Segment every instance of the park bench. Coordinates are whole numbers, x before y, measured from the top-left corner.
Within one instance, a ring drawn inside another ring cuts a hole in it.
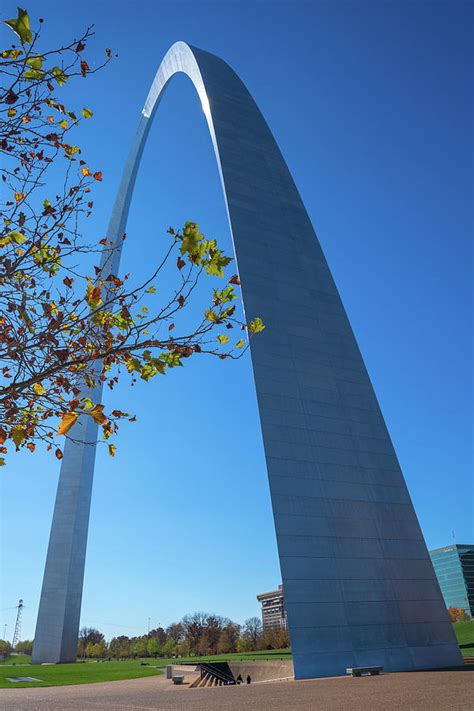
[[[176,675],[172,677],[172,679],[174,684],[179,685],[183,683],[184,679],[184,675]]]
[[[369,667],[346,668],[346,674],[350,674],[354,677],[359,677],[363,675],[379,675],[382,670],[383,672],[383,666],[371,666]]]

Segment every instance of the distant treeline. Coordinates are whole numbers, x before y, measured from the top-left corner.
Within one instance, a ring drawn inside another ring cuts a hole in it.
[[[257,617],[250,618],[242,625],[217,615],[199,612],[184,616],[180,622],[169,625],[166,629],[159,627],[144,635],[133,637],[122,635],[112,638],[108,644],[104,636],[99,630],[92,628],[83,628],[80,632],[78,646],[78,658],[115,658],[120,659],[142,657],[184,657],[198,655],[212,655],[222,653],[247,652],[261,650],[281,649],[289,646],[289,638],[286,630],[263,630],[261,620]]]

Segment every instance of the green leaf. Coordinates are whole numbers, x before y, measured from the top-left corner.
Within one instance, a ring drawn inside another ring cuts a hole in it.
[[[32,34],[30,28],[30,20],[27,12],[24,10],[18,7],[18,15],[17,19],[4,20],[4,23],[12,29],[19,38],[22,44],[28,43],[29,45],[32,41]]]
[[[182,366],[180,353],[166,353],[162,352],[160,357],[166,364],[170,368],[178,366]]]
[[[217,340],[222,344],[225,344],[229,342],[229,338],[226,334],[222,334],[217,336]]]
[[[34,80],[38,80],[43,78],[45,73],[42,70],[38,69],[29,69],[24,72],[23,77],[27,80],[33,81]]]
[[[84,107],[81,112],[83,117],[86,119],[90,119],[93,115],[93,113],[89,108],[85,107]]]
[[[68,78],[68,74],[67,76],[64,71],[59,67],[55,66],[50,71],[59,86],[63,86],[66,82]]]
[[[227,266],[233,259],[230,257],[226,257],[221,250],[218,250],[211,247],[209,250],[209,259],[206,265],[206,273],[209,275],[214,275],[222,278],[224,274],[223,268]]]
[[[38,70],[42,69],[43,62],[43,58],[40,54],[35,57],[31,58],[26,61],[26,64],[32,68],[33,69]]]
[[[79,154],[81,153],[81,149],[77,146],[73,145],[69,146],[70,145],[65,145],[64,149],[66,154],[69,156],[71,156],[77,153]]]
[[[218,318],[218,317],[215,311],[211,309],[209,309],[205,311],[205,319],[211,322],[217,322]]]
[[[234,292],[233,286],[230,285],[220,291],[218,290],[214,290],[214,297],[217,302],[222,304],[227,303],[237,298],[236,294]]]
[[[249,327],[249,331],[254,334],[258,333],[264,330],[265,326],[263,323],[262,319],[260,317],[256,317],[253,321],[250,322]]]

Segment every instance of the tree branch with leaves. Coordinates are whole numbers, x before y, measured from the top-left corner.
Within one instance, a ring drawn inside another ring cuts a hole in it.
[[[0,465],[5,464],[9,446],[17,451],[25,447],[33,453],[39,443],[62,457],[62,438],[72,436],[71,429],[81,415],[92,418],[100,427],[103,441],[116,434],[121,419],[136,419],[118,408],[108,410],[92,395],[105,385],[112,390],[122,376],[147,381],[183,364],[197,354],[226,359],[239,359],[248,346],[250,336],[265,328],[259,317],[247,324],[236,314],[238,275],[224,276],[233,259],[222,251],[215,240],[206,239],[195,222],[186,222],[182,229],[170,228],[160,239],[158,267],[136,285],[128,274],[122,277],[109,272],[107,257],[117,248],[106,237],[94,238],[92,190],[103,180],[102,170],[86,161],[71,137],[80,124],[93,118],[93,110],[84,106],[79,113],[66,106],[60,95],[64,85],[87,79],[111,61],[112,53],[107,48],[103,62],[96,65],[86,57],[87,46],[94,34],[92,26],[78,38],[55,49],[41,49],[41,19],[37,31],[32,31],[28,12],[19,8],[17,18],[4,21],[20,41],[0,53],[0,151],[2,155],[0,213]],[[199,305],[198,293],[202,293],[202,282],[207,291],[205,307]],[[114,455],[116,446],[109,441],[109,454]],[[225,279],[225,285],[219,289],[216,281]],[[231,339],[232,328],[239,336]],[[149,303],[160,299],[159,305]]]

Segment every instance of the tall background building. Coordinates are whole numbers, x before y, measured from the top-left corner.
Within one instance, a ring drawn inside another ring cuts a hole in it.
[[[283,586],[279,585],[277,590],[263,593],[257,595],[257,599],[261,604],[262,623],[264,631],[270,629],[287,629],[287,618],[284,600]]]
[[[454,607],[463,609],[469,616],[474,617],[474,545],[452,545],[429,551],[445,602],[447,607]]]

